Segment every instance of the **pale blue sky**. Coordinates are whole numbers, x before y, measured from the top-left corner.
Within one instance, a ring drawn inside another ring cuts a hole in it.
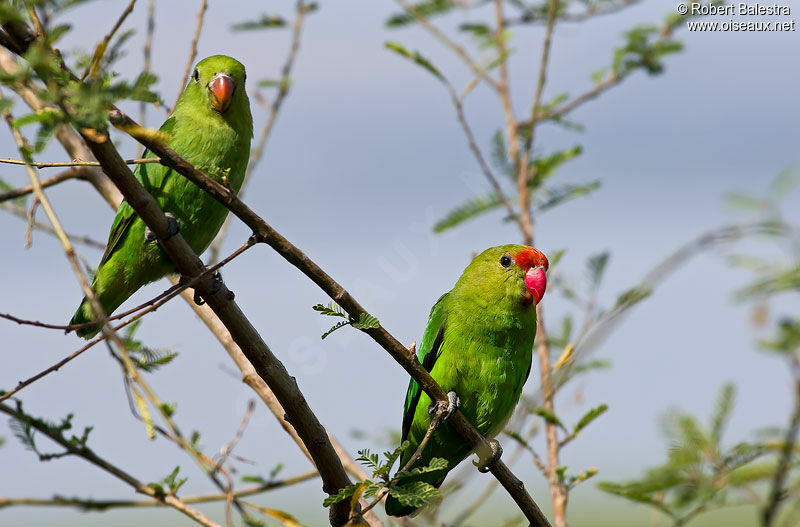
[[[462,66],[419,29],[388,31],[381,23],[397,9],[392,1],[325,3],[307,22],[290,95],[244,200],[340,281],[403,342],[420,339],[431,304],[456,281],[474,250],[519,240],[518,233],[495,213],[441,236],[431,234],[431,225],[455,204],[488,188],[466,146],[447,95],[433,77],[382,48],[385,40],[396,40],[422,52],[459,86],[470,77]],[[703,231],[733,219],[720,198],[730,190],[759,193],[778,172],[797,161],[800,78],[796,65],[798,34],[681,32],[686,51],[668,59],[664,76],[637,75],[572,115],[587,128],[582,134],[545,125],[536,137],[540,152],[581,144],[585,154],[566,165],[558,177],[565,184],[603,180],[601,190],[537,219],[537,246],[546,252],[568,248],[562,271],[580,282],[586,257],[608,248],[612,255],[600,297],[608,304],[674,248]],[[747,308],[732,301],[732,291],[747,281],[745,273],[728,269],[718,253],[701,256],[679,270],[627,320],[597,354],[613,361],[613,369],[589,376],[564,394],[564,419],[574,422],[588,406],[606,402],[611,409],[563,454],[570,469],[598,466],[601,479],[630,477],[660,460],[665,447],[658,419],[675,405],[707,416],[721,383],[732,380],[741,388],[729,438],[738,441],[759,426],[784,424],[790,393],[780,362],[755,353]],[[321,342],[319,336],[329,323],[310,309],[326,295],[264,245],[231,263],[223,272],[240,305],[293,375],[323,423],[351,450],[386,447],[374,438],[353,439],[351,429],[366,429],[378,436],[399,425],[407,377],[385,352],[364,336],[346,329]],[[147,442],[142,425],[129,414],[118,365],[98,347],[22,393],[28,411],[54,419],[74,411],[76,426],[95,425],[90,444],[98,452],[147,482],[162,478],[178,463],[190,475],[184,494],[211,490],[189,458],[164,441]],[[152,346],[170,346],[180,353],[174,364],[149,378],[163,399],[179,401],[177,421],[186,432],[198,428],[210,454],[232,437],[251,392],[223,369],[233,366],[212,336],[179,299],[145,320],[140,335]],[[64,324],[82,296],[56,240],[36,232],[32,249],[23,250],[24,222],[3,212],[0,235],[6,273],[0,309],[24,317]],[[622,31],[639,22],[660,22],[675,2],[657,0],[584,25],[566,25],[556,30],[546,99],[564,91],[576,94],[590,87],[589,73],[607,64]],[[128,487],[82,461],[69,459],[40,463],[0,426],[7,443],[0,450],[0,496],[131,497]],[[247,65],[252,92],[255,80],[276,77],[288,44],[288,30],[231,34],[231,24],[267,11],[291,14],[293,2],[211,2],[198,54],[230,53]],[[81,346],[76,336],[0,322],[6,360],[0,371],[0,387],[7,388]],[[197,2],[159,2],[153,64],[164,99],[173,101],[191,40]],[[260,406],[237,452],[258,464],[240,471],[265,474],[279,461],[286,476],[307,470],[308,465],[266,409]],[[105,240],[113,213],[84,183],[70,182],[47,192],[67,229]],[[0,509],[0,525],[69,523],[142,525],[162,516],[153,512],[86,516],[73,510]],[[512,86],[519,114],[528,108],[540,49],[541,29],[515,31]],[[92,2],[65,17],[75,26],[62,47],[69,49],[101,40],[125,2]],[[315,525],[325,521],[318,482],[266,497],[262,503],[285,507]],[[486,90],[477,89],[465,106],[482,147],[503,123],[499,105]],[[118,69],[129,78],[139,72],[146,2],[141,2],[125,25],[139,30]],[[524,460],[519,473],[546,504],[543,478]],[[558,322],[568,305],[556,294],[545,298],[548,321]],[[247,229],[235,221],[224,249],[231,251],[248,237]],[[140,291],[128,304],[146,300],[167,287],[163,281]],[[25,172],[6,165],[1,177],[15,184],[25,184]],[[16,157],[11,139],[1,134],[2,156]],[[572,498],[575,505],[594,491],[588,483]],[[798,192],[786,201],[798,221]],[[446,30],[465,20],[458,15],[440,23]],[[53,147],[41,159],[62,160],[64,155]],[[188,524],[177,513],[168,513],[169,524]],[[570,395],[580,388],[585,402],[576,405]],[[781,306],[797,313],[797,296]],[[266,116],[254,105],[257,129]],[[101,254],[87,249],[82,252],[94,263]],[[527,390],[536,390],[535,374]]]

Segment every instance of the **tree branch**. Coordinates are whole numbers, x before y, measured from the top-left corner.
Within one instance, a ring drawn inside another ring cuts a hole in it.
[[[229,189],[205,175],[164,144],[148,135],[126,115],[117,110],[111,110],[110,115],[111,122],[144,144],[146,148],[158,155],[164,164],[186,177],[223,204],[252,229],[258,241],[266,243],[302,272],[344,309],[349,315],[356,319],[367,312],[348,292],[306,255],[258,216]],[[415,358],[410,356],[407,349],[382,326],[363,330],[382,347],[413,377],[432,400],[447,401],[447,395]],[[490,469],[534,526],[550,526],[546,519],[524,488],[523,483],[513,475],[503,462],[499,461]],[[473,448],[486,452],[490,450],[487,442],[461,412],[456,412],[448,422],[465,440]],[[151,225],[152,230],[158,234],[166,231],[158,230]],[[166,220],[161,228],[166,229]],[[126,188],[122,192],[127,195]]]
[[[31,418],[4,404],[0,404],[0,411],[35,429],[58,444],[71,454],[78,456],[107,472],[131,486],[138,492],[146,495],[181,512],[198,523],[207,527],[221,527],[187,504],[173,494],[161,494],[152,487],[140,481],[131,475],[102,458],[86,446],[77,446],[60,435],[55,433],[39,421]],[[0,499],[0,507],[7,503],[4,499]]]
[[[324,429],[307,404],[294,379],[290,377],[284,366],[274,355],[233,299],[233,294],[223,283],[214,285],[212,277],[199,280],[196,289],[230,332],[234,340],[270,387],[286,411],[286,418],[295,428],[314,459],[323,481],[323,489],[329,494],[335,494],[350,483]],[[139,216],[158,237],[163,248],[184,276],[191,279],[203,273],[205,267],[180,234],[169,237],[167,219],[157,203],[135,178],[107,137],[89,137],[84,134],[84,139],[110,178],[119,188],[126,200]],[[331,507],[331,522],[335,527],[346,523],[350,504],[344,503],[344,507]]]
[[[38,506],[75,507],[83,511],[104,511],[117,508],[147,508],[168,506],[170,505],[157,499],[145,500],[100,500],[73,498],[67,498],[55,495],[52,499],[28,498],[6,498],[0,497],[0,508],[12,506]],[[314,470],[296,476],[280,480],[270,481],[263,484],[233,492],[235,499],[259,494],[272,490],[286,487],[304,482],[318,476],[318,472]],[[185,505],[221,501],[227,499],[227,493],[214,493],[185,497],[180,499]]]

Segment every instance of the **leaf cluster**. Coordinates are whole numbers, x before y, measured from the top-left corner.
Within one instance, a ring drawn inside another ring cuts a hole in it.
[[[311,307],[316,311],[318,311],[321,315],[345,319],[334,324],[331,328],[321,335],[321,339],[324,339],[336,330],[349,325],[356,329],[363,330],[372,329],[380,327],[379,320],[375,317],[366,313],[361,313],[357,319],[352,317],[345,312],[339,305],[334,302],[330,302],[327,306],[321,304],[317,304]]]

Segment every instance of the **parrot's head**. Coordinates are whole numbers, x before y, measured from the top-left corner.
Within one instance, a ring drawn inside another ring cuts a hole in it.
[[[201,60],[194,69],[184,92],[176,105],[176,112],[181,111],[192,112],[203,111],[220,116],[227,121],[241,120],[245,122],[251,121],[249,101],[245,89],[246,74],[244,66],[237,60],[231,57],[223,55],[214,55]]]
[[[238,60],[222,55],[216,55],[205,58],[198,63],[193,71],[191,79],[187,90],[194,87],[194,91],[205,92],[210,108],[222,114],[226,113],[237,98],[246,97],[244,90],[246,75],[244,66]]]
[[[485,250],[473,259],[459,280],[456,289],[460,288],[484,304],[490,306],[506,306],[511,309],[518,308],[525,309],[539,303],[545,294],[547,282],[546,274],[549,267],[549,262],[545,255],[537,249],[521,245],[505,245]]]

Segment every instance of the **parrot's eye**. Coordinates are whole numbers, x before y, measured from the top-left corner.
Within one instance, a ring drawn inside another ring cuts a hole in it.
[[[198,82],[199,80],[199,74],[197,69],[195,69],[193,75],[195,82]]]
[[[503,255],[500,260],[500,264],[504,267],[506,267],[506,268],[510,266],[512,262],[512,258],[508,255]]]

